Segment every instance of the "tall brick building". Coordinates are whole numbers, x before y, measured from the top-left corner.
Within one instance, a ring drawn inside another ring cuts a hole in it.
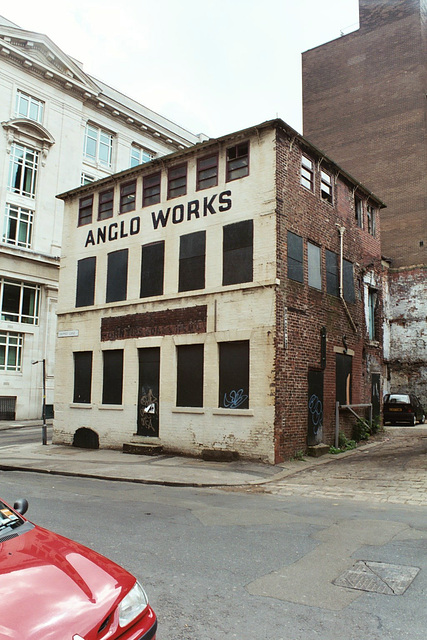
[[[383,202],[279,119],[199,144],[62,194],[65,205],[63,252],[60,271],[54,442],[120,448],[123,444],[161,446],[165,451],[196,455],[212,450],[234,452],[244,457],[276,462],[321,442],[333,444],[336,404],[374,402],[378,412],[382,369],[382,273],[379,214]]]
[[[381,212],[382,254],[391,259],[387,321],[389,340],[385,345],[385,357],[388,364],[390,385],[395,390],[409,389],[422,397],[427,405],[427,100],[427,7],[424,0],[359,0],[360,26],[358,30],[303,54],[303,93],[304,135],[329,154],[383,199],[388,207]]]

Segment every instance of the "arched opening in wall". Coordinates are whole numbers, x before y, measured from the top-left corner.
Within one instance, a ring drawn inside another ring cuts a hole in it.
[[[75,432],[72,445],[79,448],[95,449],[99,449],[99,438],[97,433],[90,428],[82,427]]]

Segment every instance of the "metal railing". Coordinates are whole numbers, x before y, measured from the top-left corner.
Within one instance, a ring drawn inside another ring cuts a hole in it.
[[[337,400],[336,405],[336,414],[335,437],[335,447],[338,448],[339,439],[340,423],[340,418],[339,413],[340,409],[344,409],[348,410],[357,418],[364,422],[368,426],[370,427],[372,423],[373,411],[373,407],[372,403],[368,404],[359,404],[341,405]],[[367,422],[365,417],[357,414],[354,408],[369,408],[369,422]]]

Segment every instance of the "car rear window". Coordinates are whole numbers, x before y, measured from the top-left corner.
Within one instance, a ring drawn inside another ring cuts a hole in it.
[[[396,404],[394,403],[399,403],[410,404],[410,399],[409,395],[405,394],[391,394],[386,400],[386,402]]]

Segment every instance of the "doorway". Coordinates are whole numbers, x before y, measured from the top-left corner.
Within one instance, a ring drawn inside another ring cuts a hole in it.
[[[312,370],[308,372],[308,417],[307,440],[307,446],[314,446],[322,442],[323,434],[323,383],[324,375],[323,371],[318,371]]]
[[[139,365],[138,407],[137,426],[137,435],[152,437],[159,437],[159,385],[160,363],[160,347],[154,347],[152,348],[144,348],[138,349]]]

